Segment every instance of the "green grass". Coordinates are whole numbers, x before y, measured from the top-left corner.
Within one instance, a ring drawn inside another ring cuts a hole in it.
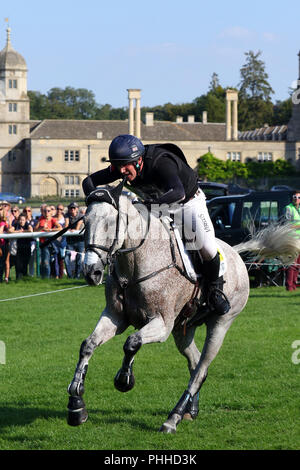
[[[181,422],[175,435],[166,435],[156,432],[187,386],[188,373],[185,359],[178,354],[171,336],[166,343],[144,346],[137,354],[134,368],[136,384],[133,390],[124,395],[113,388],[113,379],[123,360],[122,346],[132,329],[113,339],[97,350],[91,360],[86,380],[85,400],[89,414],[88,422],[74,429],[66,424],[67,386],[72,378],[77,361],[80,344],[93,330],[104,304],[103,287],[83,287],[73,290],[0,303],[0,339],[6,345],[6,364],[0,364],[0,449],[84,449],[145,450],[256,449],[298,449],[300,440],[299,425],[299,388],[300,366],[292,363],[292,342],[300,339],[299,314],[300,292],[288,293],[282,288],[252,289],[248,305],[229,330],[220,353],[210,367],[207,380],[201,391],[201,407],[198,419],[193,423]],[[36,279],[0,286],[0,299],[19,297],[52,290],[83,286],[85,281],[65,280],[45,281]],[[197,330],[197,345],[202,348],[205,331],[203,327]]]

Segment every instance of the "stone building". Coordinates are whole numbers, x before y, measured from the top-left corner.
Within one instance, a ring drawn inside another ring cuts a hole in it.
[[[202,116],[202,122],[196,122],[194,116],[189,116],[186,123],[179,115],[175,122],[155,121],[153,113],[147,113],[145,122],[141,122],[141,89],[128,89],[129,111],[128,120],[122,121],[66,120],[53,120],[31,121],[27,91],[27,67],[24,58],[12,48],[10,37],[10,31],[8,27],[6,44],[0,55],[0,192],[9,191],[18,193],[27,197],[54,195],[76,198],[82,195],[81,184],[86,175],[108,165],[105,161],[111,140],[119,134],[130,133],[140,137],[144,144],[163,142],[173,142],[182,148],[191,166],[196,168],[198,158],[210,150],[217,158],[244,161],[250,159],[265,160],[288,159],[298,166],[300,155],[300,105],[294,104],[292,121],[286,126],[265,127],[246,132],[238,132],[238,93],[233,90],[227,90],[225,123],[210,123],[206,111]]]

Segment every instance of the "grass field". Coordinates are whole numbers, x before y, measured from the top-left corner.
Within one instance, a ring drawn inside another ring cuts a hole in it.
[[[166,435],[157,432],[169,412],[177,402],[187,385],[188,373],[185,359],[177,351],[171,336],[166,343],[144,346],[137,354],[135,368],[136,386],[128,394],[122,394],[114,389],[113,379],[123,360],[122,347],[131,330],[112,340],[97,350],[90,362],[86,383],[85,401],[90,415],[87,423],[74,429],[66,424],[67,386],[73,376],[81,342],[92,332],[104,304],[103,287],[84,287],[84,281],[62,280],[45,281],[36,279],[0,286],[0,300],[26,296],[22,299],[0,302],[0,339],[6,346],[6,364],[0,364],[0,388],[1,404],[0,427],[0,449],[78,449],[151,450],[254,449],[299,449],[300,438],[299,425],[299,390],[300,364],[292,362],[292,343],[300,338],[300,292],[288,293],[281,287],[253,289],[246,309],[236,320],[229,331],[219,354],[209,369],[208,378],[201,391],[201,408],[198,419],[193,423],[181,422],[175,435]],[[203,327],[197,330],[197,344],[201,350],[205,331]],[[74,287],[80,288],[39,296],[25,297],[34,294]]]

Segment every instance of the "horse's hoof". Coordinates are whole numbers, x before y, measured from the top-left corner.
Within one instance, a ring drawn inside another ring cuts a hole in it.
[[[176,428],[173,427],[165,423],[160,427],[159,432],[175,434],[176,432]]]
[[[127,392],[131,390],[134,387],[135,383],[135,379],[133,373],[127,374],[129,373],[123,373],[121,368],[116,375],[114,379],[114,385],[117,390],[121,392]]]
[[[84,407],[83,409],[75,410],[68,410],[68,414],[67,421],[68,425],[73,426],[77,426],[86,422],[88,418],[88,414],[86,409]]]
[[[71,426],[77,426],[81,424],[86,422],[88,418],[88,414],[86,408],[85,409],[85,404],[81,396],[70,396],[69,398],[67,423]]]

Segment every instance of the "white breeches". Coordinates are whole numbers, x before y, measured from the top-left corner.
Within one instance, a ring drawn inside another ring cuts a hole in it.
[[[192,199],[182,206],[171,211],[174,215],[174,220],[176,225],[179,229],[183,237],[186,241],[185,246],[187,250],[199,250],[204,261],[208,261],[214,258],[217,253],[217,246],[213,224],[212,223],[207,209],[205,195],[201,190],[200,193],[195,195]]]

